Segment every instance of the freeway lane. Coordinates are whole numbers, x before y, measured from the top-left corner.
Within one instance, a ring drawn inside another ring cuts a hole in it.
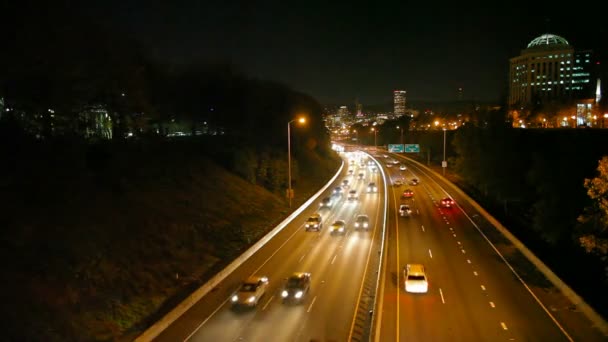
[[[382,226],[385,205],[382,200],[384,191],[381,186],[378,193],[369,194],[364,191],[369,181],[382,182],[379,174],[370,172],[366,166],[360,167],[355,165],[357,176],[359,169],[365,170],[364,180],[350,177],[351,188],[359,192],[359,201],[347,201],[344,196],[331,210],[319,209],[325,224],[321,232],[306,232],[303,226],[306,218],[318,209],[320,200],[332,190],[333,186],[300,217],[267,247],[255,254],[254,261],[237,271],[239,277],[233,276],[213,295],[205,297],[177,321],[154,340],[157,341],[295,341],[328,340],[345,341],[351,335],[364,275],[376,271],[377,259],[371,258],[372,239],[377,239]],[[228,300],[241,281],[251,274],[265,275],[269,277],[269,288],[257,307],[251,310],[234,309]],[[311,272],[311,289],[301,304],[283,304],[280,295],[286,277],[295,271]],[[352,226],[355,216],[360,213],[365,213],[369,215],[372,226],[370,231],[355,231]],[[344,219],[348,225],[344,236],[329,234],[330,225],[337,219]],[[347,177],[344,169],[344,175],[338,182]],[[372,270],[365,269],[369,263]]]
[[[568,341],[568,337],[537,302],[459,208],[443,209],[438,207],[438,202],[447,192],[412,164],[408,164],[408,171],[389,168],[391,175],[404,174],[406,179],[416,176],[422,182],[417,186],[393,187],[390,195],[389,222],[388,264],[385,281],[383,312],[379,340],[386,341],[459,340],[463,341],[504,340]],[[404,292],[402,268],[408,263],[423,263],[426,267],[429,280],[429,292],[425,294],[412,294]],[[403,218],[398,216],[395,209],[401,201],[400,194],[406,188],[415,189],[414,199],[409,200],[415,209],[413,217]]]

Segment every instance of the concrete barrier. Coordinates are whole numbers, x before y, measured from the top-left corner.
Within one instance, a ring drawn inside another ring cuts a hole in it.
[[[246,261],[250,257],[257,252],[269,241],[281,231],[295,218],[322,194],[338,177],[341,173],[344,167],[344,160],[337,172],[328,183],[272,230],[233,261],[185,299],[162,318],[147,329],[139,336],[135,340],[135,342],[144,342],[151,341],[159,335],[169,326],[174,322],[229,275]]]

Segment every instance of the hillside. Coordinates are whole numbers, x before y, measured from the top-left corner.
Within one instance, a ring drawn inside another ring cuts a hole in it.
[[[2,318],[5,341],[39,340],[52,341],[96,341],[130,339],[197,287],[285,217],[288,213],[284,198],[231,173],[213,160],[197,144],[137,143],[120,146],[84,147],[65,143],[40,146],[13,146],[3,151],[6,168],[1,171],[2,185],[2,273],[4,282]],[[328,168],[311,176],[303,167],[295,203],[300,203],[326,181],[333,170]],[[333,160],[328,165],[338,166]]]

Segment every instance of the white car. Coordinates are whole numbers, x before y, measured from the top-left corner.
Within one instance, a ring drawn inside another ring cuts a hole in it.
[[[399,168],[401,171],[405,171],[407,169],[405,165],[403,164],[401,164]]]
[[[402,180],[401,179],[397,179],[393,181],[393,185],[396,186],[402,186],[404,184]]]
[[[242,284],[236,293],[231,297],[231,301],[234,306],[242,306],[253,307],[257,305],[261,297],[265,295],[268,284],[268,278],[265,276],[249,276]]]
[[[412,211],[409,205],[405,204],[401,204],[399,208],[399,212],[400,216],[404,217],[408,217],[410,216]]]
[[[404,277],[404,286],[406,292],[415,293],[428,293],[428,282],[426,274],[425,267],[421,264],[407,264],[403,271]]]

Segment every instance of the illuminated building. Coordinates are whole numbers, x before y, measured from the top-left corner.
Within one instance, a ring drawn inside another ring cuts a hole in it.
[[[397,117],[401,116],[405,114],[406,102],[406,91],[402,90],[395,90],[393,95],[394,97],[394,115]]]
[[[521,52],[519,56],[510,59],[509,83],[509,93],[508,102],[513,119],[525,118],[533,108],[542,108],[549,105],[568,106],[577,105],[584,102],[588,108],[589,101],[601,97],[596,94],[597,72],[593,61],[594,57],[592,50],[576,51],[565,38],[553,34],[543,34],[530,42]],[[577,121],[578,126],[588,124],[587,118],[588,114],[584,114]]]

